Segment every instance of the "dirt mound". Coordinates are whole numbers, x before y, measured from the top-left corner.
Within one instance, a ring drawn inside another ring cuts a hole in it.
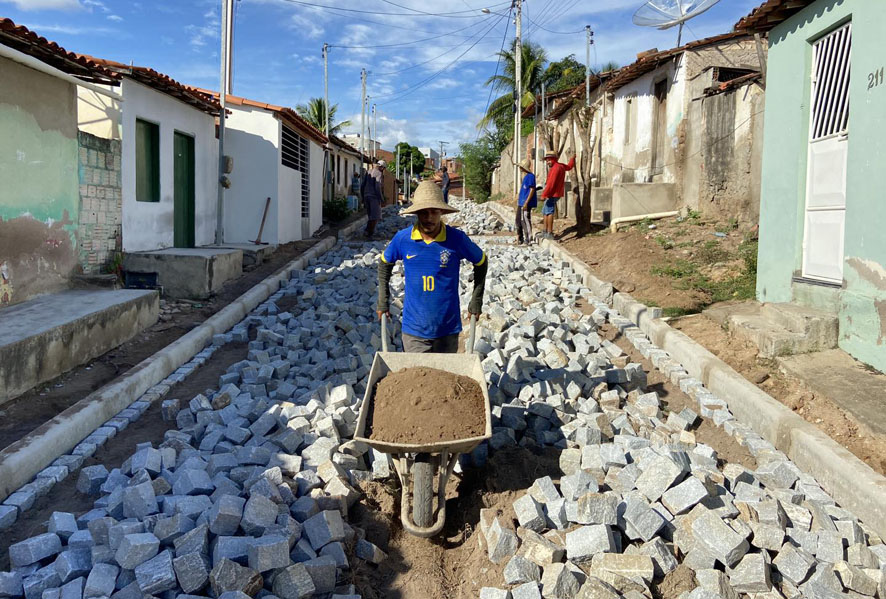
[[[423,444],[482,436],[485,431],[485,402],[482,390],[478,383],[470,378],[431,368],[419,367],[406,369],[386,375],[375,387],[367,428],[371,439],[390,442],[417,444]]]

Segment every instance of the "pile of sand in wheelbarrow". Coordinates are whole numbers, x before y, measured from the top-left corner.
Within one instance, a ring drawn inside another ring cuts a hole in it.
[[[380,380],[375,386],[367,429],[370,439],[395,443],[424,444],[463,439],[480,436],[485,433],[485,402],[481,386],[471,378],[428,367],[414,367],[391,373]]]

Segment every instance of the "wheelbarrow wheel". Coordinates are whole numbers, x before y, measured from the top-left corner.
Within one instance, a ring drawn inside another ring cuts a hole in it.
[[[422,528],[428,528],[432,523],[433,501],[433,464],[428,460],[417,461],[413,464],[413,521],[416,526]]]

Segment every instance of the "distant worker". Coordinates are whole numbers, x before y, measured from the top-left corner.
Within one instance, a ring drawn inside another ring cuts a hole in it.
[[[521,170],[524,174],[517,201],[515,225],[516,227],[518,244],[524,244],[529,245],[532,240],[532,228],[531,217],[532,211],[537,205],[536,177],[532,171],[532,162],[528,157],[519,164]]]
[[[463,231],[442,222],[442,215],[459,212],[443,202],[442,192],[433,180],[427,180],[418,185],[412,206],[402,212],[418,216],[415,224],[398,232],[384,251],[378,267],[379,291],[377,311],[379,318],[389,314],[389,284],[395,261],[402,260],[404,264],[405,294],[402,316],[402,336],[404,352],[456,353],[458,349],[458,337],[462,329],[459,289],[460,260],[466,260],[474,264],[474,284],[472,297],[468,307],[469,314],[481,315],[488,261],[486,255]]]
[[[447,167],[443,166],[442,169],[442,187],[443,199],[444,203],[448,204],[448,199],[450,187],[450,178]]]
[[[557,201],[564,196],[565,173],[573,169],[575,164],[574,154],[566,165],[558,161],[558,153],[553,151],[546,151],[545,156],[545,161],[549,168],[546,184],[541,195],[544,202],[542,210],[544,222],[544,232],[543,236],[549,239],[553,239],[553,227],[554,217]],[[567,155],[571,154],[570,150]]]
[[[370,240],[375,238],[375,231],[377,224],[381,217],[381,206],[383,202],[383,184],[384,180],[383,169],[385,161],[380,159],[369,171],[364,174],[361,186],[361,193],[367,215],[367,223],[365,231],[365,238]]]

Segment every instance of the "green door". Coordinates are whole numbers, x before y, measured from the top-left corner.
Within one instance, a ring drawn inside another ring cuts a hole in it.
[[[175,132],[174,139],[174,247],[191,248],[195,246],[195,171],[194,138],[185,134]]]

